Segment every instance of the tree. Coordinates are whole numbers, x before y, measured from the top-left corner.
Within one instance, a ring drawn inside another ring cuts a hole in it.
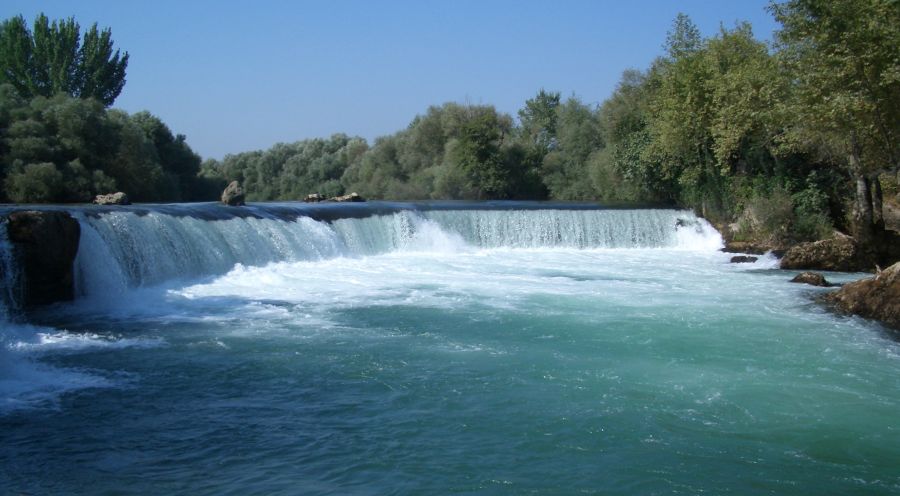
[[[464,172],[468,180],[469,187],[476,191],[478,199],[489,198],[506,198],[509,193],[509,184],[508,171],[505,166],[500,149],[503,137],[503,124],[499,121],[498,116],[491,107],[490,111],[479,112],[462,126],[460,137],[451,151],[450,155],[454,164]]]
[[[541,169],[543,180],[549,191],[552,198],[560,200],[588,200],[598,197],[588,176],[587,165],[592,154],[604,146],[596,113],[592,107],[583,103],[577,97],[571,97],[554,109],[555,132],[554,147],[543,158]]]
[[[855,184],[856,195],[853,213],[853,230],[859,242],[870,249],[884,224],[879,217],[880,207],[878,173],[887,170],[896,171],[900,165],[900,58],[896,55],[900,42],[900,3],[894,0],[792,0],[781,4],[772,4],[770,8],[782,27],[777,36],[781,59],[794,78],[796,99],[791,110],[796,119],[791,130],[793,140],[801,146],[815,146],[820,154],[831,157],[849,172]]]
[[[7,194],[12,201],[19,202],[50,202],[56,200],[63,189],[64,176],[53,163],[38,163],[17,167],[7,178],[5,183]]]
[[[96,99],[79,99],[59,92],[50,98],[38,96],[28,100],[20,97],[12,85],[4,84],[0,86],[0,184],[6,187],[0,190],[0,201],[9,200],[20,202],[89,202],[94,195],[119,189],[126,192],[135,201],[170,201],[213,198],[204,188],[210,183],[205,176],[201,185],[198,181],[199,159],[187,145],[184,136],[174,136],[166,125],[146,111],[130,116],[121,110],[107,109]]]
[[[147,111],[135,113],[130,118],[143,132],[155,149],[156,160],[168,177],[168,180],[176,187],[167,189],[171,200],[183,200],[189,198],[193,183],[200,169],[201,160],[199,156],[193,152],[187,144],[185,134],[173,135],[169,127],[158,118]]]
[[[81,38],[79,25],[73,18],[51,21],[41,13],[35,20],[33,30],[29,31],[25,19],[21,16],[10,18],[0,24],[0,83],[11,83],[23,98],[31,98],[38,95],[49,97],[60,92],[79,98],[95,98],[108,107],[112,104],[124,88],[128,54],[113,49],[110,29],[99,30],[96,23]]]
[[[560,92],[547,92],[542,88],[535,97],[526,101],[525,106],[518,113],[522,127],[522,131],[529,143],[537,148],[540,152],[545,153],[554,147],[557,133],[557,109],[560,104]]]
[[[714,70],[706,58],[706,43],[700,37],[698,30],[686,15],[679,14],[667,38],[667,57],[658,61],[654,71],[659,80],[650,105],[653,116],[648,123],[650,138],[648,148],[642,155],[644,159],[661,165],[663,177],[678,181],[678,198],[686,204],[697,208],[706,218],[724,214],[724,174],[715,161],[711,123],[713,119],[713,96],[710,85]]]

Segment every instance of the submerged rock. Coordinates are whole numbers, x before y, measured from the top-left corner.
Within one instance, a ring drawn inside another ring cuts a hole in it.
[[[127,196],[124,192],[118,192],[104,195],[98,195],[94,198],[93,203],[100,205],[130,205],[130,202]]]
[[[730,263],[752,263],[757,261],[759,257],[751,256],[735,256],[730,259]]]
[[[317,193],[311,193],[313,194],[308,194],[303,200],[303,202],[312,203],[321,202],[327,200],[324,196]]]
[[[347,195],[332,197],[329,201],[340,202],[362,202],[367,201],[357,193],[353,192]]]
[[[232,181],[224,190],[221,196],[221,202],[227,205],[234,206],[241,206],[245,205],[243,189],[238,181]]]
[[[794,277],[790,282],[797,283],[802,283],[822,287],[828,287],[833,286],[826,279],[823,275],[818,273],[812,272],[803,272]]]
[[[10,214],[7,227],[9,239],[22,262],[22,272],[24,276],[24,289],[25,305],[45,304],[65,300],[72,300],[74,296],[73,264],[78,248],[80,236],[80,225],[69,213],[58,211],[17,211]]]
[[[846,284],[839,290],[824,297],[839,311],[877,320],[894,329],[900,329],[900,262],[895,264],[880,272],[873,278],[865,279]]]
[[[835,233],[834,237],[814,242],[802,243],[791,248],[785,253],[780,265],[782,269],[796,270],[860,271],[872,269],[865,257],[861,256],[859,247],[854,238],[840,233]]]

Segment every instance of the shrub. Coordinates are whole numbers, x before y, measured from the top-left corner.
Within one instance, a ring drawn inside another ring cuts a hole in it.
[[[6,189],[8,197],[15,203],[37,203],[54,201],[62,192],[64,188],[64,175],[54,164],[46,163],[28,164],[8,174],[6,181]]]

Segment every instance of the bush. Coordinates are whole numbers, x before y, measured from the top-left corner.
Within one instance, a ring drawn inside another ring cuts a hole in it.
[[[781,185],[768,188],[768,192],[756,193],[744,202],[744,209],[738,220],[739,229],[736,238],[742,240],[751,240],[778,245],[822,239],[830,236],[834,228],[829,215],[827,194],[811,186],[797,193],[791,194],[789,190]]]
[[[752,230],[756,232],[758,238],[776,244],[780,244],[792,239],[791,233],[795,219],[793,201],[788,191],[782,187],[775,187],[768,195],[755,195],[749,203],[748,209],[751,214]]]
[[[792,200],[794,205],[795,217],[794,230],[795,238],[799,241],[808,241],[822,239],[831,235],[833,227],[829,214],[828,196],[824,193],[810,184],[807,188],[793,195]]]
[[[28,164],[18,170],[15,170],[8,175],[5,183],[8,197],[15,203],[33,203],[50,202],[56,199],[62,192],[64,188],[64,175],[54,164],[46,163]]]

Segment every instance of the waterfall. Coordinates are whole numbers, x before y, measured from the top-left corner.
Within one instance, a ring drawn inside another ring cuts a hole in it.
[[[605,209],[594,206],[552,205],[536,203],[372,203],[351,205],[258,204],[240,208],[228,208],[213,204],[153,205],[118,207],[65,207],[81,226],[78,250],[73,269],[77,296],[82,301],[62,311],[76,311],[108,304],[130,308],[152,306],[155,302],[145,300],[144,287],[151,293],[162,284],[176,283],[195,284],[202,278],[231,272],[241,274],[240,266],[262,266],[276,262],[315,261],[342,258],[356,259],[390,253],[436,252],[447,253],[486,250],[528,250],[532,249],[589,250],[677,249],[699,251],[718,249],[722,239],[710,225],[689,211],[669,209]],[[43,351],[58,346],[133,346],[133,341],[30,324],[21,320],[21,269],[8,236],[6,216],[0,214],[0,412],[54,400],[65,391],[110,384],[108,378],[44,363],[39,359]],[[254,275],[248,284],[260,286]]]
[[[77,296],[113,294],[131,288],[227,273],[237,264],[259,266],[274,262],[369,256],[398,251],[455,251],[475,249],[635,249],[656,248],[711,250],[721,247],[721,237],[706,221],[683,209],[606,209],[594,205],[548,204],[523,202],[499,203],[406,203],[372,202],[363,204],[310,205],[293,203],[258,204],[238,209],[212,204],[150,205],[130,207],[74,207],[66,208],[81,224],[81,237],[74,268]],[[0,319],[7,320],[17,309],[20,300],[17,268],[4,221],[0,226]]]
[[[559,208],[526,209],[428,208],[427,204],[388,209],[376,204],[367,211],[356,205],[345,217],[338,211],[325,216],[320,211],[305,212],[302,206],[273,205],[256,206],[237,215],[223,215],[220,207],[208,204],[183,211],[158,209],[73,212],[83,227],[75,268],[77,291],[80,295],[106,294],[132,287],[152,285],[175,279],[186,279],[225,273],[237,264],[257,266],[273,262],[368,256],[404,250],[428,251],[509,248],[626,249],[651,248],[718,249],[722,240],[711,226],[688,211],[667,209],[637,209]]]

